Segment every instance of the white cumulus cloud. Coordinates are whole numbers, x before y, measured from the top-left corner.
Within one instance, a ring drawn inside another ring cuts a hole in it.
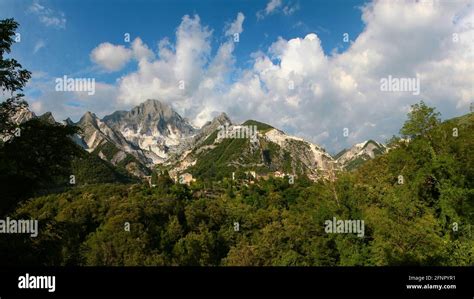
[[[107,71],[117,71],[121,69],[129,62],[132,57],[132,50],[128,49],[121,45],[114,45],[110,43],[106,42],[99,45],[94,49],[92,51],[90,55],[92,61]]]

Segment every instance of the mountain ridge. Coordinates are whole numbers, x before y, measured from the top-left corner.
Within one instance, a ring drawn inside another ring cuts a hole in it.
[[[385,145],[373,140],[367,140],[341,152],[333,157],[322,147],[299,137],[288,135],[283,131],[268,124],[250,119],[240,124],[235,124],[225,112],[220,113],[200,128],[196,128],[186,119],[180,116],[170,105],[155,99],[149,99],[129,110],[119,110],[100,118],[95,113],[88,111],[75,123],[69,117],[62,123],[78,126],[81,131],[72,138],[75,142],[87,151],[114,165],[123,167],[135,176],[145,177],[159,166],[168,169],[173,177],[182,172],[190,172],[196,175],[212,176],[212,168],[221,176],[230,176],[231,172],[243,170],[253,171],[265,175],[275,172],[307,176],[313,180],[330,177],[335,168],[349,170],[368,160],[386,151]],[[229,132],[256,128],[254,139],[239,139],[239,133],[230,138],[219,138],[219,131],[228,130]],[[19,118],[25,119],[37,116],[33,113],[23,112]],[[52,114],[48,112],[39,117],[45,120],[54,121]],[[217,164],[220,169],[214,169]]]

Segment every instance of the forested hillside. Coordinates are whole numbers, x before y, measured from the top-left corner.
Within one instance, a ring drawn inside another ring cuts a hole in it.
[[[402,139],[394,137],[389,145],[389,152],[365,163],[354,172],[340,172],[336,181],[321,180],[315,183],[301,176],[292,185],[285,179],[258,180],[253,185],[244,180],[224,179],[214,183],[197,181],[190,186],[175,184],[165,173],[158,177],[157,186],[153,187],[143,184],[105,184],[72,188],[66,192],[34,198],[17,208],[11,217],[40,219],[41,232],[37,238],[24,238],[18,235],[9,236],[2,243],[2,264],[78,265],[269,265],[474,265],[474,240],[471,227],[474,223],[473,156],[474,114],[470,114],[441,123],[434,110],[421,103],[415,105],[401,131]],[[327,234],[324,229],[324,222],[334,217],[341,219],[363,219],[365,223],[365,236],[361,238],[354,234]]]

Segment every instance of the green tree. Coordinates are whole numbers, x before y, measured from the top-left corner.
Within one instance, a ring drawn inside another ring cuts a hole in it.
[[[428,106],[422,101],[418,103],[411,106],[411,110],[408,114],[408,120],[404,124],[400,132],[404,137],[408,137],[412,139],[420,136],[425,137],[431,140],[430,132],[436,127],[440,124],[440,114],[436,112],[434,108]]]
[[[57,124],[48,124],[38,119],[33,119],[20,125],[21,135],[10,140],[0,149],[0,185],[3,195],[0,204],[0,214],[8,212],[16,203],[39,191],[54,187],[69,185],[69,176],[72,175],[71,168],[71,162],[74,156],[78,155],[81,150],[68,136],[76,132],[76,128]]]
[[[22,90],[31,75],[29,71],[22,69],[21,65],[13,58],[5,58],[4,55],[10,53],[18,23],[12,19],[0,20],[0,86],[3,92],[8,91],[12,96],[0,104],[0,135],[5,142],[0,147],[0,187],[2,191],[2,197],[0,203],[0,216],[12,210],[18,202],[27,198],[35,192],[60,185],[64,186],[69,182],[68,178],[71,174],[71,159],[78,154],[81,150],[69,137],[78,131],[75,127],[52,124],[40,119],[33,119],[20,124],[14,117],[20,110],[27,109],[27,103],[22,99],[23,94],[17,92]]]
[[[27,107],[27,103],[21,98],[25,95],[16,92],[22,91],[26,83],[31,77],[31,73],[25,69],[13,58],[6,58],[5,55],[10,53],[12,44],[14,43],[15,31],[18,27],[18,23],[12,19],[7,19],[3,20],[0,20],[0,87],[3,93],[7,92],[11,96],[8,98],[3,100],[0,104],[0,135],[3,135],[4,137],[11,136],[14,132],[16,128],[16,124],[11,118],[19,111]]]

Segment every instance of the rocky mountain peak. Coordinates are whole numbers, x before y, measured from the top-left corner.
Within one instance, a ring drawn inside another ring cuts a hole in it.
[[[128,111],[118,111],[104,117],[102,121],[115,131],[120,132],[126,140],[144,150],[148,157],[156,163],[160,163],[168,158],[169,153],[173,153],[181,149],[181,143],[186,139],[196,134],[197,130],[187,121],[174,111],[170,105],[154,99],[149,99]]]
[[[217,128],[218,126],[227,124],[230,125],[233,123],[226,113],[222,112],[211,120],[207,122],[202,126],[201,131],[207,131],[207,128],[212,128],[212,130],[218,129]]]
[[[149,99],[128,111],[117,111],[110,115],[104,117],[102,120],[112,127],[122,130],[128,129],[129,130],[138,131],[142,134],[153,134],[156,130],[161,135],[179,134],[190,135],[194,132],[194,128],[177,113],[173,110],[171,106],[158,100]]]
[[[231,120],[226,113],[223,112],[221,113],[212,120],[215,122],[219,122],[221,124],[226,124],[224,123],[232,124],[232,122]]]
[[[56,123],[56,122],[51,112],[46,112],[40,116],[39,115],[39,119],[52,124]]]
[[[375,158],[377,156],[386,152],[386,147],[382,144],[376,141],[372,140],[367,140],[360,143],[353,145],[350,149],[345,149],[336,155],[337,162],[339,166],[348,170],[356,168],[359,165],[364,161]]]
[[[93,113],[89,111],[87,111],[81,118],[79,121],[79,123],[82,123],[93,122],[98,119],[96,115]]]
[[[161,117],[168,118],[172,117],[177,112],[174,112],[171,106],[158,100],[153,99],[149,99],[135,107],[131,110],[131,114],[151,115],[152,116],[156,115],[160,115]]]
[[[20,107],[16,112],[11,118],[11,121],[17,124],[20,124],[25,122],[36,117],[35,113],[31,111],[26,107]]]

